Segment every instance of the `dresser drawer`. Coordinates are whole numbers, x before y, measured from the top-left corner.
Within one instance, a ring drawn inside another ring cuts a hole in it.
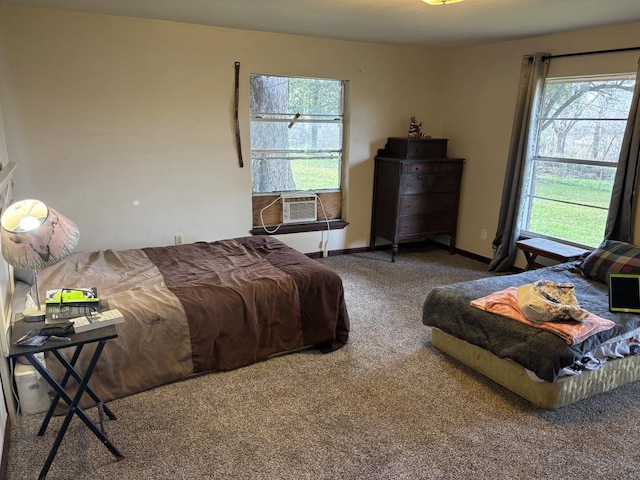
[[[457,212],[458,202],[458,194],[454,192],[455,193],[433,194],[403,195],[400,197],[399,208],[399,215],[414,215],[438,212],[448,212],[454,214]]]
[[[430,138],[419,138],[389,137],[385,149],[387,155],[397,158],[429,158],[446,157],[448,139]]]
[[[451,213],[443,212],[429,214],[403,217],[399,217],[398,222],[398,237],[432,234],[454,232],[456,227],[456,215]]]
[[[462,171],[462,163],[458,161],[446,161],[426,162],[403,162],[402,169],[403,174],[419,173],[428,174],[449,174],[453,175],[458,174]]]
[[[400,182],[399,189],[401,194],[441,193],[450,192],[458,192],[460,185],[460,175],[454,175],[426,174],[422,173],[420,174],[408,174],[400,176]]]

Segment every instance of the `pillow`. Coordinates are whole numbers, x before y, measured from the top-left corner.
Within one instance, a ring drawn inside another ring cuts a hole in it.
[[[612,240],[605,240],[590,254],[581,262],[580,269],[585,276],[607,283],[609,273],[631,273],[640,274],[640,247],[624,242]]]

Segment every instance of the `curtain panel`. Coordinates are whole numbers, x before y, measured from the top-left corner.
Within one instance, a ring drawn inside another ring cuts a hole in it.
[[[537,53],[533,55],[527,55],[523,57],[509,150],[503,187],[501,206],[495,238],[492,243],[494,255],[489,265],[489,271],[508,271],[513,266],[517,252],[516,243],[520,233],[520,222],[522,215],[522,188],[531,173],[528,160],[535,144],[536,125],[541,97],[550,62],[550,53]]]
[[[605,231],[605,239],[632,242],[633,220],[635,216],[636,190],[637,180],[640,163],[640,114],[639,110],[640,96],[640,58],[639,60],[635,86],[617,168],[614,182]]]

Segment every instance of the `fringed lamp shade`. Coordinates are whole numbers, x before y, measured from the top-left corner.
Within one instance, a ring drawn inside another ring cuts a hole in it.
[[[9,206],[0,219],[0,233],[2,245],[2,253],[7,262],[16,268],[38,270],[56,264],[71,253],[78,243],[79,237],[79,231],[76,224],[55,210],[46,206],[43,202],[36,200],[23,200]]]
[[[55,210],[47,206],[41,201],[29,199],[17,202],[8,207],[0,219],[0,234],[2,254],[6,261],[15,268],[34,271],[34,287],[38,312],[30,316],[35,319],[43,314],[40,305],[40,299],[37,282],[37,270],[56,264],[70,254],[77,245],[79,238],[79,231],[76,224]],[[25,321],[29,316],[25,309]]]

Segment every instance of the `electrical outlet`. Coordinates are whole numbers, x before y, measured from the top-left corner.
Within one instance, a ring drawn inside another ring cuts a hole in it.
[[[179,233],[174,235],[174,244],[177,245],[181,245],[183,242],[183,238],[182,234]]]
[[[481,229],[481,234],[480,236],[481,240],[486,241],[487,237],[487,230],[485,229]]]

